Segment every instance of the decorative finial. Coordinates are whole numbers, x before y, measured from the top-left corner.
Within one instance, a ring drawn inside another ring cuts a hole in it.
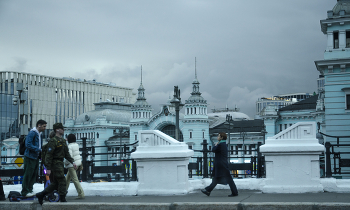
[[[142,83],[142,64],[141,66],[141,85]]]
[[[195,58],[195,79],[197,79],[197,75],[196,66],[196,56]]]

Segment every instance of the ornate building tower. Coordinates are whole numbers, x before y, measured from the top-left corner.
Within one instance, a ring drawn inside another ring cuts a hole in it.
[[[196,149],[201,149],[201,143],[203,142],[203,138],[209,140],[209,124],[207,112],[207,102],[201,95],[199,88],[199,82],[197,78],[196,61],[195,62],[195,78],[192,83],[193,85],[193,90],[190,97],[185,102],[184,108],[185,114],[183,122],[185,127],[182,129],[184,140],[189,146],[189,148]]]
[[[142,65],[141,68],[141,81],[140,85],[138,89],[138,96],[137,100],[131,107],[131,118],[130,123],[131,121],[130,128],[130,139],[132,143],[133,139],[135,142],[137,139],[137,134],[139,130],[144,130],[148,128],[147,125],[148,120],[151,118],[152,114],[152,110],[151,105],[148,104],[145,97],[145,90],[142,83]]]
[[[318,120],[321,124],[321,130],[322,132],[332,136],[350,136],[350,132],[349,128],[350,124],[350,20],[350,0],[338,0],[336,4],[332,10],[327,11],[327,19],[320,21],[321,25],[321,30],[327,37],[327,47],[324,53],[324,59],[322,60],[315,61],[316,66],[321,75],[319,82],[323,84],[319,88],[323,86],[323,89],[320,95],[317,108],[320,113],[324,112],[324,118],[318,116]],[[325,142],[336,143],[338,139],[334,138],[325,137]],[[341,144],[348,144],[350,140],[349,138],[341,138]]]

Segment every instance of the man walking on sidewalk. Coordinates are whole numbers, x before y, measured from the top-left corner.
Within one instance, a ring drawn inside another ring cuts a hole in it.
[[[211,151],[215,153],[214,164],[212,183],[204,189],[200,191],[209,197],[211,192],[217,184],[229,184],[230,190],[231,188],[231,193],[228,197],[233,197],[238,195],[238,192],[235,184],[230,174],[228,162],[228,148],[226,142],[227,137],[226,133],[220,132],[217,138],[219,140],[218,141],[212,149],[213,150]]]
[[[57,135],[47,143],[47,149],[45,157],[45,162],[47,170],[47,175],[51,175],[51,170],[54,176],[54,181],[46,188],[41,192],[36,194],[37,199],[42,206],[43,202],[43,199],[45,195],[54,191],[57,190],[60,197],[60,202],[66,202],[65,197],[67,192],[66,189],[66,180],[64,174],[64,165],[63,161],[65,157],[69,162],[73,164],[74,169],[78,168],[74,162],[74,159],[70,156],[66,142],[63,138],[64,132],[64,128],[62,123],[57,123],[53,125],[53,129]]]
[[[22,185],[22,190],[21,192],[22,196],[30,197],[36,195],[34,194],[33,193],[33,186],[37,178],[39,167],[39,155],[41,151],[42,140],[41,139],[41,134],[46,128],[47,122],[43,120],[39,120],[36,124],[36,125],[37,126],[30,130],[30,131],[25,139],[25,149],[26,147],[24,154],[24,173]]]

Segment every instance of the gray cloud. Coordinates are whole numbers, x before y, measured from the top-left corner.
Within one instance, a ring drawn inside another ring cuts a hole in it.
[[[16,0],[18,1],[0,1],[0,25],[1,31],[0,44],[1,48],[0,55],[1,70],[23,71],[60,77],[83,77],[83,79],[96,79],[102,82],[112,82],[120,86],[132,87],[136,90],[140,83],[140,66],[143,65],[143,83],[146,90],[146,97],[155,110],[159,109],[159,104],[165,103],[172,94],[174,84],[178,85],[182,92],[182,99],[186,100],[190,95],[195,68],[194,57],[197,57],[197,66],[198,78],[201,84],[200,89],[204,98],[208,100],[210,109],[236,105],[252,118],[255,113],[255,101],[260,97],[297,92],[316,92],[316,81],[318,74],[313,61],[322,59],[326,44],[326,36],[321,33],[319,21],[326,18],[326,12],[336,4],[336,0],[297,0],[291,1],[269,0],[265,1],[225,0],[187,0],[169,1],[159,0],[145,1],[141,0],[125,1],[104,0],[96,1],[75,0],[77,1]]]

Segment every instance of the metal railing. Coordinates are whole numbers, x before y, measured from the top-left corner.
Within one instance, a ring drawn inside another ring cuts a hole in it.
[[[97,179],[101,179],[109,181],[133,181],[137,181],[137,170],[136,161],[129,158],[131,153],[135,150],[127,151],[127,148],[133,146],[139,142],[131,144],[123,144],[124,152],[107,152],[97,153],[95,152],[96,148],[107,148],[111,146],[94,146],[86,147],[86,138],[82,138],[82,148],[79,149],[82,153],[82,158],[83,170],[77,176],[83,181],[92,181]],[[251,163],[230,163],[229,168],[232,176],[237,178],[254,177],[261,178],[265,176],[264,163],[265,165],[264,159],[259,150],[261,144],[259,141],[257,149],[249,150],[252,152],[256,152],[257,156],[239,157],[231,156],[230,159],[249,159]],[[213,168],[214,154],[208,150],[208,145],[207,140],[203,140],[203,150],[194,150],[197,154],[199,151],[202,155],[198,157],[192,157],[188,167],[188,174],[191,179],[194,176],[205,178],[211,177]],[[10,177],[19,176],[23,176],[23,169],[10,169],[6,170],[0,170],[0,176],[6,176]],[[44,177],[42,165],[41,165],[37,182],[41,183],[45,180]],[[100,158],[96,158],[96,156],[104,156],[106,155],[117,155],[121,158],[108,159]],[[15,158],[21,156],[8,156],[0,158]],[[103,166],[99,166],[98,162],[108,162]],[[248,150],[240,150],[240,152],[247,152]],[[116,165],[111,164],[115,162],[120,163]],[[115,145],[112,147],[120,147],[120,145]],[[249,171],[249,175],[245,173]]]
[[[348,158],[350,153],[349,147],[350,149],[350,144],[338,144],[340,143],[334,144],[329,143],[331,142],[326,142],[325,145],[326,149],[325,156],[325,163],[326,167],[325,169],[326,173],[326,177],[330,177],[339,175],[350,174],[350,159],[343,158],[346,154]],[[347,151],[349,152],[337,150],[341,148],[345,148],[349,149]]]
[[[229,169],[232,176],[237,178],[254,177],[261,178],[265,176],[265,169],[264,164],[265,166],[264,156],[262,156],[259,149],[261,145],[259,141],[257,149],[247,150],[242,150],[238,151],[243,153],[250,152],[256,152],[258,156],[254,156],[240,157],[230,156],[229,160]],[[208,151],[208,145],[207,140],[203,140],[203,150],[193,150],[198,153],[199,152],[203,154],[199,157],[192,157],[192,158],[188,166],[189,172],[189,177],[191,178],[194,176],[199,176],[204,178],[208,178],[212,176],[214,159],[212,151]],[[231,163],[231,160],[235,160],[233,159],[250,160],[250,162],[246,163],[243,161],[238,161],[242,163]],[[234,152],[229,150],[228,152]]]
[[[99,179],[104,179],[110,181],[114,178],[111,177],[114,175],[115,181],[137,181],[136,162],[132,159],[128,158],[133,151],[133,150],[127,152],[127,148],[131,146],[135,145],[139,142],[132,143],[134,144],[115,145],[112,147],[120,147],[118,148],[124,147],[123,152],[116,152],[96,153],[95,150],[97,148],[107,148],[112,146],[96,146],[86,147],[86,138],[82,138],[82,148],[79,150],[82,151],[82,160],[83,170],[81,176],[82,181],[85,181]],[[95,156],[102,156],[104,155],[119,155],[119,158],[109,159],[101,159],[95,160]],[[107,165],[103,166],[96,166],[96,162],[107,162]],[[95,174],[107,174],[107,176],[100,176],[96,179]],[[109,162],[119,162],[119,164],[113,165],[109,165],[108,166]]]

